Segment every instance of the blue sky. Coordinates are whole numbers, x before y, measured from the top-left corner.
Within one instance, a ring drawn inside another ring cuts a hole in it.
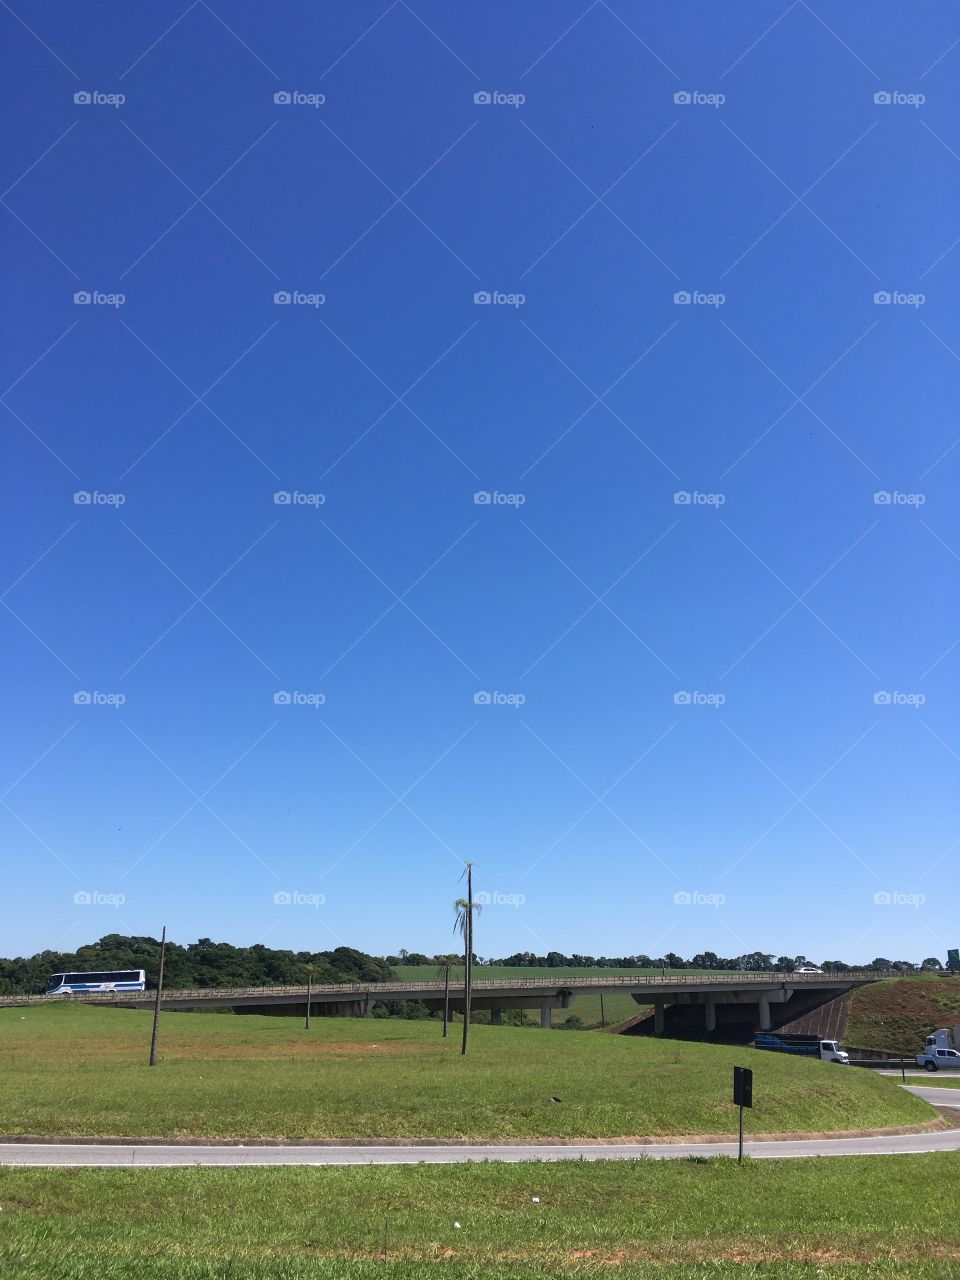
[[[940,957],[957,942],[958,802],[958,479],[957,14],[948,4],[715,4],[358,2],[47,5],[3,6],[8,144],[1,214],[8,285],[4,322],[4,545],[3,954],[73,946],[110,931],[297,947],[447,950],[463,859],[490,900],[477,931],[478,952],[803,952],[815,958]]]

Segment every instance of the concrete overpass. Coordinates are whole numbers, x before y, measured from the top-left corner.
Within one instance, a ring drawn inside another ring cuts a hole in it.
[[[748,1041],[757,1030],[768,1030],[784,1024],[858,986],[889,976],[868,969],[843,973],[728,972],[569,976],[474,980],[471,1008],[490,1011],[493,1024],[499,1024],[504,1009],[539,1009],[542,1027],[550,1027],[554,1008],[568,1008],[579,994],[629,993],[638,1006],[653,1006],[652,1025],[636,1029],[673,1037]],[[443,981],[436,980],[330,984],[311,987],[310,1006],[313,1016],[371,1016],[374,1004],[380,1001],[420,1001],[432,1010],[442,1010],[444,995]],[[164,1010],[193,1010],[229,1008],[238,1013],[305,1016],[307,999],[307,986],[164,990],[161,1005]],[[81,1002],[142,1009],[154,1007],[154,992],[56,997]],[[462,985],[450,986],[450,1011],[462,1012],[464,1004]],[[0,1005],[45,1003],[50,997],[0,997]]]

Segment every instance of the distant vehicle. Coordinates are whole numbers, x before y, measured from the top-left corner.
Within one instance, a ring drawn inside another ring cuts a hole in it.
[[[817,966],[809,965],[805,965],[796,969],[795,972],[802,974],[822,974],[823,970]]]
[[[772,1033],[757,1033],[754,1043],[756,1048],[805,1056],[815,1056],[823,1061],[849,1065],[849,1056],[836,1041],[822,1039],[817,1036],[809,1035]]]
[[[960,1050],[960,1026],[955,1026],[952,1030],[945,1028],[938,1029],[925,1038],[925,1049],[937,1048]]]
[[[923,1067],[929,1072],[934,1072],[940,1069],[955,1069],[960,1068],[960,1052],[954,1049],[936,1048],[928,1048],[916,1056],[916,1064]]]
[[[145,991],[145,970],[129,971],[69,972],[54,974],[48,980],[45,995],[79,994],[104,991]]]

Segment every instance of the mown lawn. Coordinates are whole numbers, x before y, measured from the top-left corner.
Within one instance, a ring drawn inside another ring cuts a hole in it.
[[[0,1274],[30,1280],[213,1280],[287,1280],[313,1278],[423,1280],[427,1277],[534,1278],[577,1276],[756,1278],[862,1277],[943,1280],[960,1275],[960,1215],[957,1211],[960,1154],[778,1161],[651,1161],[504,1165],[214,1170],[0,1170]]]
[[[864,1071],[748,1049],[639,1038],[473,1026],[469,1055],[461,1059],[458,1036],[442,1041],[438,1023],[397,1020],[315,1018],[309,1034],[297,1018],[204,1013],[166,1013],[161,1016],[160,1066],[147,1068],[151,1013],[60,1004],[0,1010],[0,1134],[321,1138],[398,1137],[476,1138],[594,1137],[734,1133],[738,1116],[730,1100],[733,1065],[753,1066],[755,1104],[748,1123],[748,1132],[830,1131],[909,1124],[935,1118],[934,1110],[891,1080]]]

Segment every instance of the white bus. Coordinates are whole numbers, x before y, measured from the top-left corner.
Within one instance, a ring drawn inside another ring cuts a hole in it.
[[[129,971],[75,972],[66,972],[53,975],[48,979],[45,995],[79,994],[94,992],[127,991],[145,991],[145,970]]]

